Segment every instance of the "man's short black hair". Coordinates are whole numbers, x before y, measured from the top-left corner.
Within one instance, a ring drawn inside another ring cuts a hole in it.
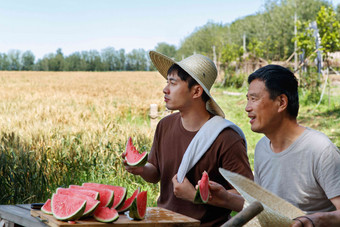
[[[249,85],[253,80],[258,79],[264,82],[267,89],[270,94],[270,98],[274,100],[278,96],[282,94],[286,95],[288,99],[288,103],[287,110],[291,116],[296,118],[298,115],[299,105],[298,86],[298,82],[294,74],[288,69],[278,65],[267,65],[257,70],[253,73],[249,75],[248,80]]]
[[[171,74],[173,71],[177,71],[178,73],[178,75],[182,81],[187,81],[188,83],[188,88],[191,89],[193,85],[198,85],[198,82],[184,70],[178,65],[177,64],[173,64],[169,69],[167,73],[167,75]],[[203,89],[203,91],[202,98],[204,102],[207,102],[210,98],[206,93]]]

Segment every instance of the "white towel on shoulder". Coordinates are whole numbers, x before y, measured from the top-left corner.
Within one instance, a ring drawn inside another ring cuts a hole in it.
[[[182,183],[186,174],[200,159],[209,148],[215,140],[222,130],[228,127],[232,128],[235,131],[243,138],[246,144],[246,139],[244,134],[242,130],[236,125],[234,123],[219,116],[215,116],[208,120],[201,128],[197,133],[187,148],[182,159],[177,175],[177,179],[179,183]],[[213,165],[216,163],[212,163]]]

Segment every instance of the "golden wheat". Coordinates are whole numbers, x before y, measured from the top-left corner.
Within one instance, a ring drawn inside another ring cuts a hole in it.
[[[149,109],[150,103],[157,103],[162,109],[162,89],[165,84],[165,80],[156,72],[40,72],[6,72],[0,72],[0,109],[1,113],[0,118],[0,126],[2,131],[13,131],[17,133],[21,136],[28,139],[35,135],[44,135],[49,134],[54,131],[63,132],[71,132],[84,131],[88,132],[99,131],[109,123],[115,123],[120,119],[125,119],[128,112],[133,122],[137,118],[148,119]]]

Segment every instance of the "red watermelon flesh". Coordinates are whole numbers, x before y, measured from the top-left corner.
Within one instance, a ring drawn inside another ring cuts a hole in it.
[[[76,220],[80,218],[83,214],[86,206],[86,201],[87,200],[76,197],[66,195],[58,194],[53,194],[51,204],[53,215],[56,219],[61,220],[67,221],[70,220]]]
[[[87,190],[83,188],[77,188],[74,187],[70,188],[63,188],[66,189],[72,192],[79,194],[85,195],[90,197],[96,200],[99,200],[99,192],[92,190]]]
[[[87,187],[91,187],[107,189],[115,191],[114,192],[114,198],[113,205],[110,207],[116,209],[117,209],[124,204],[124,202],[126,198],[127,191],[125,187],[110,185],[95,183],[83,183],[83,186]]]
[[[99,206],[100,202],[100,201],[97,200],[92,198],[92,197],[84,195],[80,193],[76,193],[71,191],[70,188],[58,188],[57,190],[57,194],[59,194],[68,195],[73,197],[74,196],[86,200],[86,205],[85,210],[82,216],[83,217],[91,216],[98,206]]]
[[[203,203],[207,203],[209,198],[210,193],[209,188],[209,177],[207,172],[205,170],[202,175],[202,177],[198,186],[198,189],[197,189],[194,201],[194,203],[200,204]]]
[[[41,208],[41,211],[47,214],[53,214],[51,208],[51,199],[48,199]]]
[[[114,195],[114,191],[112,190],[107,189],[103,189],[92,187],[88,187],[76,185],[70,185],[69,188],[76,188],[80,189],[93,190],[99,192],[99,194],[100,206],[109,207],[113,204]]]
[[[125,155],[125,160],[126,160],[128,165],[131,166],[143,166],[146,164],[147,160],[148,154],[146,151],[140,154],[133,144],[131,136],[130,138],[129,136],[128,141],[126,146]]]
[[[147,207],[147,191],[143,191],[139,193],[138,193],[137,197],[134,200],[129,210],[129,216],[134,219],[137,220],[141,220],[145,218],[146,211]]]
[[[132,196],[125,200],[125,201],[122,207],[118,209],[117,208],[118,213],[122,213],[128,210],[132,204],[134,200],[138,194],[140,190],[138,189],[140,188],[136,189],[132,195]]]
[[[94,213],[94,218],[98,221],[107,223],[108,222],[112,222],[116,221],[119,217],[119,216],[118,212],[114,209],[107,207],[98,207]]]

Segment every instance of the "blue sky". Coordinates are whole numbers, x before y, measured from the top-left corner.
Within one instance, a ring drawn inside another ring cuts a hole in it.
[[[204,25],[209,21],[225,24],[230,23],[239,18],[262,11],[265,0],[174,0],[170,1],[154,0],[77,0],[60,0],[56,1],[48,0],[0,0],[0,53],[6,53],[10,50],[15,49],[23,51],[31,50],[37,58],[42,58],[45,54],[54,53],[60,47],[65,56],[77,51],[90,50],[101,50],[107,47],[113,47],[117,50],[122,48],[129,52],[133,49],[143,48],[145,50],[153,49],[159,42],[164,42],[178,46],[182,40],[193,32],[196,28]],[[333,4],[339,4],[340,0],[332,0]]]

